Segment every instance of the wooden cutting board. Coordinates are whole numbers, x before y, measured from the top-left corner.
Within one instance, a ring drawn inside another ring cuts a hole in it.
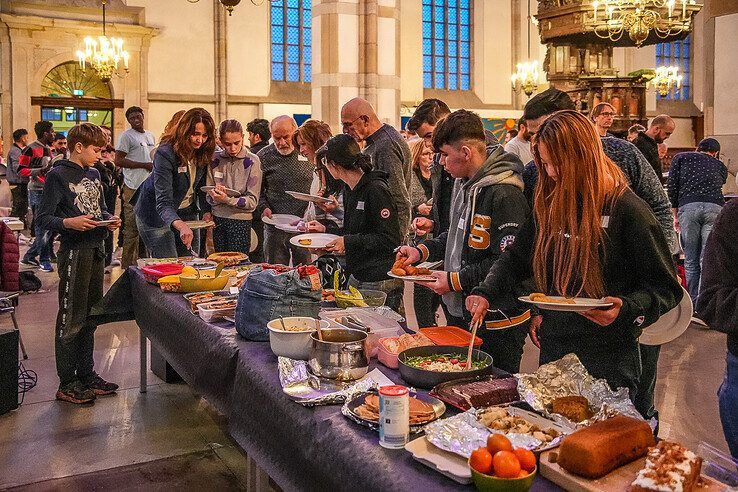
[[[645,466],[645,457],[617,469],[602,478],[594,480],[581,477],[571,474],[552,461],[552,456],[557,456],[558,450],[554,449],[541,454],[539,470],[542,476],[550,480],[561,487],[570,492],[627,491],[638,473]],[[717,492],[725,490],[725,486],[703,475],[702,480],[704,487],[699,488],[699,492]]]

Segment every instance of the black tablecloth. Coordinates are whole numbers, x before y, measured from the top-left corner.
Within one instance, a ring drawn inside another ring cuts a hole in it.
[[[307,408],[294,402],[282,391],[278,376],[277,359],[266,342],[249,342],[238,336],[232,325],[225,323],[207,323],[191,313],[181,294],[166,293],[146,283],[141,272],[132,267],[116,283],[93,312],[100,322],[134,317],[142,331],[186,381],[227,416],[231,434],[243,448],[279,486],[287,490],[471,490],[472,486],[463,486],[417,462],[405,450],[388,450],[379,446],[377,433],[354,423],[341,414],[339,405]],[[373,360],[371,368],[377,367],[393,381],[403,384],[398,371],[379,366]],[[532,490],[559,490],[551,482],[538,477]]]

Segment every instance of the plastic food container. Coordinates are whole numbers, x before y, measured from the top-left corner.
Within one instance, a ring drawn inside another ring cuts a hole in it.
[[[341,293],[345,291],[339,291],[335,292],[335,299],[337,307],[341,309],[345,309],[355,307],[377,307],[384,306],[387,295],[384,291],[368,290],[361,290],[362,299],[351,297],[342,296]]]
[[[221,318],[224,316],[235,316],[235,312],[236,308],[235,305],[231,308],[212,308],[213,304],[221,302],[223,299],[214,302],[199,304],[197,305],[199,317],[205,321],[208,322]]]
[[[384,337],[379,339],[377,347],[377,355],[378,361],[385,365],[385,366],[393,369],[397,369],[399,365],[397,354],[392,353],[384,346],[383,341],[393,337]]]
[[[144,275],[145,280],[150,283],[155,284],[158,282],[159,278],[172,275],[180,275],[183,269],[183,265],[178,263],[166,263],[157,265],[145,266],[141,268]]]
[[[463,347],[468,347],[469,343],[471,340],[471,333],[458,327],[448,326],[443,327],[434,327],[422,328],[418,331],[426,336],[436,345]],[[474,346],[477,347],[482,346],[483,340],[478,337],[475,337]]]

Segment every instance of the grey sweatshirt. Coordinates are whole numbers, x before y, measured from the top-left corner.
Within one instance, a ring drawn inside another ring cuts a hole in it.
[[[230,197],[228,203],[217,203],[208,194],[206,199],[212,210],[212,214],[216,217],[243,220],[251,220],[259,201],[262,179],[261,163],[259,157],[252,153],[244,146],[240,153],[234,157],[230,156],[226,150],[216,152],[207,173],[207,184],[211,186],[220,185],[230,188],[240,193],[238,197]]]

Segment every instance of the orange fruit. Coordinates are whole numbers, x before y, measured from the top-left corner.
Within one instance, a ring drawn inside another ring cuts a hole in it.
[[[511,443],[504,435],[500,434],[490,434],[487,439],[487,448],[493,456],[500,451],[513,451],[513,447]]]
[[[524,478],[528,476],[531,473],[523,469],[522,468],[517,478]]]
[[[486,448],[482,447],[473,451],[470,457],[469,462],[470,466],[478,472],[489,475],[492,471],[493,458],[490,452]]]
[[[536,463],[536,459],[534,454],[529,450],[522,448],[517,448],[513,451],[519,460],[522,469],[527,472],[531,472],[535,469]]]
[[[514,452],[510,451],[498,451],[493,457],[493,469],[495,475],[501,478],[518,478],[521,470],[520,462]]]

